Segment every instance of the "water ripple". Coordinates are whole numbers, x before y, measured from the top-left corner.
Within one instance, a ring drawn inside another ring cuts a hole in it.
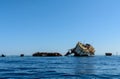
[[[119,75],[120,73],[119,68],[120,70],[120,63],[118,62],[120,58],[120,57],[116,56],[118,57],[112,56],[114,57],[97,56],[95,57],[22,57],[24,58],[18,57],[10,57],[0,58],[0,79],[112,79],[116,79],[120,77]]]

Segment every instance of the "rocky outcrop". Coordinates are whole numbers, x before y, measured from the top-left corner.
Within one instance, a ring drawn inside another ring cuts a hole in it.
[[[60,53],[56,52],[37,52],[32,55],[33,56],[39,56],[43,57],[50,56],[62,56]]]
[[[65,55],[66,56],[68,56],[72,54],[75,56],[90,56],[94,55],[95,51],[94,47],[93,46],[89,44],[85,44],[78,42],[75,47],[69,50]]]
[[[24,57],[24,54],[20,54],[20,57]]]
[[[6,55],[2,54],[1,57],[6,57]]]
[[[106,56],[112,56],[112,53],[105,53]]]

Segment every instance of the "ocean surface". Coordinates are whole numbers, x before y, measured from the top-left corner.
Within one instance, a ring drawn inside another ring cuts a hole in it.
[[[103,56],[85,57],[28,57],[10,56],[6,57],[0,57],[0,79],[120,79],[120,56]]]

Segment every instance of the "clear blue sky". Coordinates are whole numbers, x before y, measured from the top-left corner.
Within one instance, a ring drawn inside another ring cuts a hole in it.
[[[103,54],[103,56],[105,52],[111,52],[116,53],[117,51],[120,55],[120,0],[0,0],[0,53],[3,53],[7,55],[17,55],[23,53],[29,55],[37,51],[47,51],[51,52],[56,51],[61,53],[64,54],[66,53],[68,49],[74,47],[77,42],[79,41],[85,43],[89,43],[93,45],[95,47],[96,51],[96,55]]]

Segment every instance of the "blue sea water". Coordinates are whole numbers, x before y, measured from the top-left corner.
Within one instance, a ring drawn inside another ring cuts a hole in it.
[[[120,77],[120,56],[103,56],[85,57],[16,57],[18,56],[14,57],[10,56],[11,57],[1,57],[0,60],[0,79],[119,79]]]

